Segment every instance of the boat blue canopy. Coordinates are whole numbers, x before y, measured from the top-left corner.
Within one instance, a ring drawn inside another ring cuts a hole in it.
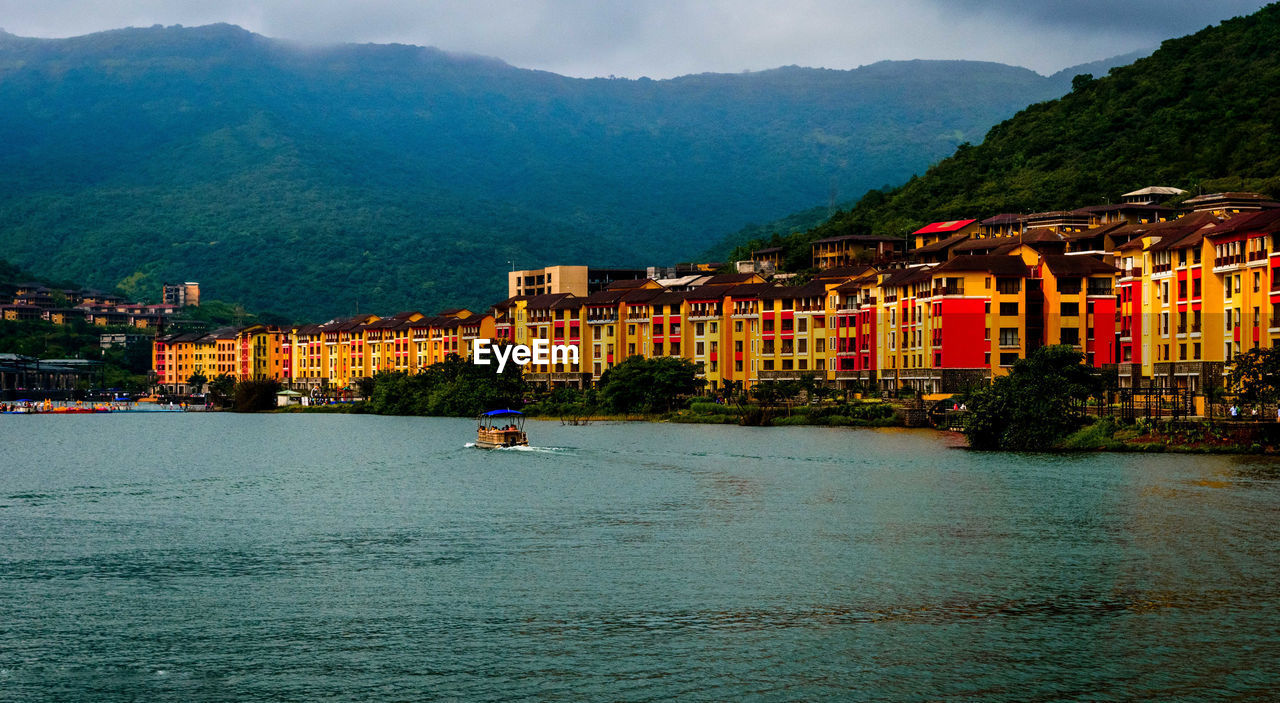
[[[487,417],[513,415],[524,415],[521,412],[509,409],[502,409],[500,410],[492,410],[484,413],[481,415]]]

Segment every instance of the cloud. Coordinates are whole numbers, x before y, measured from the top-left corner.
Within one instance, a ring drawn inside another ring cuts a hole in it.
[[[1263,4],[1258,0],[1191,1],[1035,0],[829,0],[662,0],[602,2],[595,0],[365,0],[359,4],[343,0],[59,0],[0,0],[0,17],[9,31],[30,36],[68,36],[124,26],[229,22],[269,36],[315,43],[362,42],[400,42],[497,57],[515,65],[577,76],[668,77],[690,73],[756,70],[791,64],[847,69],[884,59],[949,58],[988,60],[1025,66],[1046,73],[1071,65],[1149,47],[1166,38],[1191,32],[1230,16],[1252,12]]]
[[[939,8],[955,15],[996,17],[1033,26],[1072,31],[1089,31],[1144,36],[1156,41],[1193,32],[1233,16],[1250,14],[1267,3],[1255,0],[1008,0],[934,0]]]

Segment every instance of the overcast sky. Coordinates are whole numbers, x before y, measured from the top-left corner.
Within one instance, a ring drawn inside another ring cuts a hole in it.
[[[668,77],[699,72],[732,72],[795,65],[847,69],[885,59],[944,58],[988,60],[1028,67],[1043,73],[1160,44],[1163,39],[1188,34],[1232,16],[1251,13],[1266,3],[1257,0],[707,0],[132,0],[0,0],[0,27],[19,36],[66,37],[119,27],[229,22],[264,35],[313,43],[398,42],[498,57],[514,65],[576,76]]]

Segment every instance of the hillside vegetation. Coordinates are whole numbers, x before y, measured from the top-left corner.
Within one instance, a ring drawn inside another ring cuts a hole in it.
[[[792,67],[737,75],[703,74],[668,80],[585,80],[514,68],[500,61],[396,44],[301,48],[225,25],[118,30],[69,39],[31,39],[0,33],[0,231],[8,258],[39,273],[145,297],[164,280],[199,280],[208,295],[311,320],[364,311],[485,304],[505,294],[503,270],[554,263],[621,265],[668,264],[698,255],[726,232],[805,208],[846,201],[883,184],[898,183],[1027,104],[1065,93],[1070,77],[981,62],[885,62],[846,72]]]
[[[838,212],[820,225],[784,240],[795,260],[807,259],[809,242],[822,237],[864,233],[904,235],[930,222],[988,216],[1000,213],[1057,210],[1116,201],[1119,194],[1148,185],[1171,185],[1196,193],[1243,189],[1280,194],[1280,20],[1280,6],[1271,5],[1248,17],[1232,19],[1190,36],[1166,41],[1154,54],[1102,77],[1078,76],[1071,93],[1057,100],[1034,105],[992,128],[980,145],[962,144],[954,154],[900,187],[868,192],[854,207]],[[744,256],[752,245],[747,243],[734,254]]]

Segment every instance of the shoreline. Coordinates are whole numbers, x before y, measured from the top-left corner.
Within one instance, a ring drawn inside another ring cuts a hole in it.
[[[1157,453],[1254,456],[1280,456],[1280,423],[1231,423],[1227,421],[1190,420],[1175,426],[1167,422],[1140,421],[1130,425],[1123,425],[1103,417],[1065,437],[1053,447],[1035,453],[1063,455],[1089,453]],[[726,425],[749,427],[819,427],[855,429],[876,429],[895,428],[929,430],[941,435],[964,437],[963,433],[929,426],[908,428],[897,415],[880,421],[862,420],[832,422],[812,421],[803,413],[795,413],[771,418],[767,424],[742,423],[738,412],[694,413],[687,410],[664,413],[620,414],[601,413],[584,416],[544,413],[527,415],[530,420],[585,426],[595,423],[654,423]],[[280,408],[268,412],[283,413],[308,413],[365,414],[359,405],[339,405]]]

